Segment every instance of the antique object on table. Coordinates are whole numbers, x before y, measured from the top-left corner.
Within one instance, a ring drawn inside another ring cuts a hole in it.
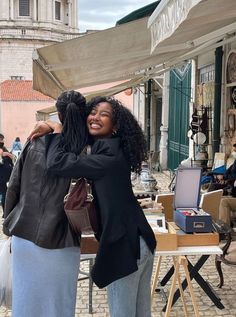
[[[149,192],[151,192],[155,190],[156,188],[157,183],[156,179],[152,176],[150,174],[149,178],[141,180],[141,183],[143,187],[144,191]]]
[[[146,163],[144,163],[143,162],[142,167],[140,174],[140,180],[142,181],[150,178],[151,174],[151,172],[149,168],[148,169],[148,164]]]
[[[174,201],[174,220],[177,225],[184,231],[189,233],[196,232],[211,232],[213,228],[212,227],[212,220],[211,215],[198,208],[199,204],[200,185],[201,173],[201,168],[178,168],[176,176],[176,181]]]
[[[142,169],[140,173],[140,177],[139,178],[141,187],[142,187],[145,192],[152,192],[156,190],[157,181],[156,180],[151,173],[149,166],[148,168],[148,163],[144,162],[142,165]],[[131,180],[134,185],[134,182],[136,187],[137,185],[137,180],[135,183],[135,176],[131,174]]]
[[[149,197],[148,198],[144,198],[138,199],[138,201],[143,210],[146,214],[151,213],[163,213],[163,209],[162,203],[158,203],[151,199],[153,198]]]

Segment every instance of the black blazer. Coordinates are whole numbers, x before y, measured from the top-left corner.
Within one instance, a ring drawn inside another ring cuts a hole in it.
[[[98,238],[100,239],[99,247],[92,273],[92,277],[97,286],[101,288],[116,280],[132,273],[138,269],[137,264],[137,260],[140,256],[139,238],[140,234],[146,242],[152,254],[156,246],[156,242],[154,234],[148,222],[133,193],[130,177],[130,167],[125,158],[121,148],[119,138],[97,139],[92,147],[90,155],[78,155],[63,152],[58,146],[60,139],[60,135],[54,134],[47,136],[47,141],[50,146],[47,153],[47,167],[49,171],[61,176],[77,178],[82,176],[94,181],[94,195],[99,208],[101,220],[101,231]]]

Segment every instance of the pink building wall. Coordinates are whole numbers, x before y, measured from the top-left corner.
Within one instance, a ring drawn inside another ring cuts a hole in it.
[[[121,101],[124,105],[132,111],[133,111],[133,98],[132,89],[127,89],[127,90],[122,92],[115,95],[113,96],[116,98]],[[84,94],[93,93],[93,91],[102,91],[114,86],[121,84],[124,81],[120,81],[116,82],[98,85],[84,88],[81,88],[79,91]],[[98,92],[98,96],[103,94]],[[131,95],[130,93],[131,91]]]
[[[3,133],[5,137],[5,144],[7,148],[11,149],[12,144],[16,137],[19,136],[23,145],[26,141],[30,131],[32,130],[35,125],[36,121],[36,111],[40,109],[45,108],[52,106],[55,102],[29,101],[1,101],[1,133]]]
[[[6,147],[10,149],[14,140],[17,136],[20,137],[22,144],[26,142],[28,134],[33,128],[36,122],[36,112],[41,109],[50,107],[54,105],[54,102],[28,101],[1,101],[1,127],[2,127],[0,132],[4,134],[5,138],[5,143]],[[132,111],[133,109],[133,95],[128,96],[123,92],[114,96],[119,100]]]

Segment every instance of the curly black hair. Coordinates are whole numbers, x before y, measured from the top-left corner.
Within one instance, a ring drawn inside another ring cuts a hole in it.
[[[88,104],[88,114],[98,104],[102,102],[108,102],[111,106],[113,111],[112,116],[112,120],[113,124],[116,128],[116,133],[114,137],[119,137],[121,141],[121,145],[125,156],[131,167],[132,172],[140,173],[141,169],[142,162],[147,160],[147,145],[145,137],[143,132],[138,122],[134,116],[129,109],[124,106],[120,101],[112,97],[100,97],[100,96],[92,99]]]

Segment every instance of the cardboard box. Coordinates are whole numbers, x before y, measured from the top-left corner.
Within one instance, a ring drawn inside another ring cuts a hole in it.
[[[177,226],[174,222],[170,222],[168,226],[172,228],[172,232],[173,230],[176,232],[177,238],[177,243],[178,247],[189,246],[206,246],[219,245],[219,235],[217,232],[201,233],[186,233]]]
[[[200,198],[200,182],[202,173],[201,172],[201,168],[179,168],[177,171],[176,180],[174,202],[174,220],[177,225],[184,231],[188,233],[199,232],[212,232],[212,220],[210,215],[204,212],[198,211],[199,202]],[[190,215],[185,211],[192,210],[192,213],[188,213],[193,214],[195,210],[195,215]]]
[[[197,232],[200,233],[212,232],[213,228],[211,215],[203,211],[202,212],[198,214],[199,210],[189,209],[176,209],[174,212],[174,220],[175,222],[184,232],[189,233]],[[196,215],[187,215],[188,213],[191,214],[191,213]]]

